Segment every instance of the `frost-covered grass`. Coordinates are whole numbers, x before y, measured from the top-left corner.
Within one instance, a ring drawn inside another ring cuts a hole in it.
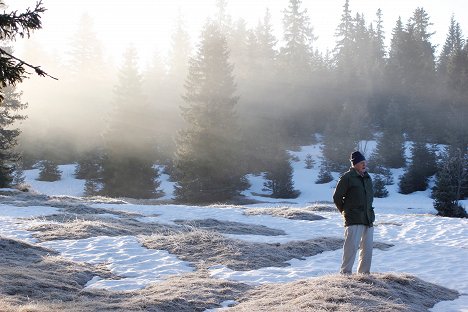
[[[299,161],[293,162],[295,188],[302,192],[297,199],[280,200],[261,196],[264,179],[260,176],[249,176],[252,187],[244,192],[248,199],[259,203],[248,205],[230,205],[194,206],[169,204],[172,185],[163,174],[164,201],[142,201],[129,199],[81,198],[84,182],[73,178],[74,165],[59,166],[64,173],[61,182],[36,182],[37,170],[26,171],[26,181],[33,189],[28,193],[0,189],[0,248],[0,271],[0,306],[3,311],[140,311],[213,311],[222,306],[235,305],[234,311],[295,311],[299,310],[370,311],[468,311],[468,273],[465,266],[468,255],[468,223],[466,219],[451,219],[436,216],[429,190],[407,195],[398,194],[396,184],[388,186],[390,197],[375,200],[376,217],[374,257],[371,276],[338,276],[344,222],[330,201],[339,173],[332,173],[336,181],[320,185],[314,183],[318,173],[320,149],[317,144],[292,152]],[[305,169],[304,158],[310,153],[316,161],[314,169]],[[375,142],[368,142],[366,155],[370,154]],[[403,170],[392,170],[395,182]]]

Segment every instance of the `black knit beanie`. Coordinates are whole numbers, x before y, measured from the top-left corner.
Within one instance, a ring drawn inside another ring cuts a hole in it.
[[[365,160],[365,158],[359,151],[355,151],[351,154],[350,161],[352,162],[353,166],[360,162]]]

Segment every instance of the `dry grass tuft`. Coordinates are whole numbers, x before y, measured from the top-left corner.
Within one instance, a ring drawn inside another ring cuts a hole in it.
[[[304,220],[313,221],[325,219],[325,218],[319,215],[315,214],[311,212],[306,209],[294,208],[283,207],[279,208],[256,208],[246,209],[244,212],[245,215],[269,215],[277,217],[281,217],[294,220]]]
[[[265,225],[247,224],[238,222],[226,221],[222,221],[214,219],[205,219],[201,220],[175,220],[174,223],[185,226],[200,228],[207,230],[214,231],[227,234],[234,234],[243,235],[241,234],[260,235],[270,236],[287,235],[283,230],[274,229],[264,226]]]
[[[0,238],[0,292],[1,296],[11,296],[15,298],[19,301],[30,300],[71,300],[75,293],[79,292],[83,287],[92,277],[97,275],[108,278],[112,276],[110,272],[96,266],[80,263],[71,262],[60,257],[54,251],[12,239]]]
[[[9,296],[0,299],[1,312],[25,311],[34,312],[60,312],[65,311],[69,312],[106,311],[157,311],[164,312],[203,311],[210,308],[219,307],[220,303],[227,300],[232,300],[239,297],[251,287],[245,284],[210,278],[206,272],[197,272],[172,277],[165,281],[153,284],[142,290],[129,292],[113,292],[94,290],[90,292],[86,291],[76,292],[70,300],[62,300],[59,296],[52,300],[17,300]]]
[[[27,230],[36,232],[32,235],[40,241],[45,241],[67,239],[83,239],[98,236],[108,236],[147,235],[156,232],[160,232],[166,230],[174,229],[175,226],[153,223],[144,223],[133,219],[123,218],[109,218],[83,217],[79,219],[75,217],[67,218],[62,215],[57,215],[54,220],[62,223],[41,224],[32,226]]]
[[[375,275],[353,275],[347,276],[337,275],[327,276],[282,284],[272,284],[259,287],[247,292],[240,300],[240,304],[229,310],[232,311],[347,311],[373,311],[386,312],[403,311],[422,312],[432,307],[438,302],[446,300],[455,300],[458,296],[458,292],[429,283],[409,275],[377,274]]]
[[[241,283],[211,278],[206,270],[201,269],[196,272],[171,277],[162,282],[155,283],[139,291],[125,292],[112,292],[94,289],[90,291],[84,290],[84,284],[96,275],[106,278],[113,277],[109,272],[96,266],[68,261],[60,257],[53,251],[15,240],[0,238],[0,312],[35,312],[134,311],[162,311],[166,312],[199,311],[219,307],[220,303],[229,300],[239,302],[231,311],[403,311],[426,311],[439,301],[455,299],[459,296],[457,292],[429,283],[408,275],[379,274],[371,275],[334,275],[282,284],[265,285],[255,288]],[[280,257],[309,253],[314,247],[327,248],[332,244],[329,238],[313,242],[294,242],[285,245],[251,244],[225,238],[218,233],[197,229],[183,232],[168,231],[148,238],[149,243],[156,244],[159,240],[171,245],[172,249],[188,257],[191,252],[201,268],[210,262],[223,263],[222,257],[243,268],[268,265],[273,261],[282,266]],[[340,249],[342,241],[338,240],[335,244]],[[272,257],[267,261],[260,258],[264,256]],[[203,258],[211,255],[212,259]]]
[[[216,232],[193,228],[186,231],[171,231],[141,238],[142,243],[145,247],[153,249],[167,250],[171,253],[177,255],[180,259],[194,263],[199,268],[206,268],[215,265],[223,264],[234,270],[252,270],[264,267],[279,267],[290,266],[285,262],[294,258],[300,259],[318,254],[324,251],[341,249],[343,243],[343,239],[333,238],[321,238],[303,241],[295,241],[282,244],[253,243],[227,238]]]

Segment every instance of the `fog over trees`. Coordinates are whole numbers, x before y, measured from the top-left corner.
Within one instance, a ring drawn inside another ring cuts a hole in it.
[[[60,87],[46,79],[25,81],[20,87],[32,99],[26,112],[31,118],[21,124],[20,143],[16,150],[22,154],[25,169],[46,158],[59,164],[78,163],[79,174],[86,179],[90,194],[147,198],[160,196],[158,178],[161,167],[176,183],[176,199],[185,202],[210,202],[234,199],[246,188],[245,173],[265,173],[267,187],[275,197],[297,197],[292,181],[290,157],[285,151],[321,141],[323,157],[320,167],[325,182],[330,171],[343,172],[349,165],[348,157],[361,140],[377,140],[377,149],[370,157],[372,170],[385,182],[385,172],[390,168],[407,168],[399,184],[402,193],[426,189],[428,177],[442,170],[457,171],[456,162],[461,163],[460,179],[451,182],[458,191],[451,193],[454,201],[467,197],[468,96],[468,43],[455,15],[451,19],[449,29],[439,29],[431,21],[430,14],[422,7],[414,8],[411,18],[396,20],[392,29],[384,29],[385,12],[379,9],[372,17],[353,11],[353,1],[343,0],[341,19],[336,20],[335,46],[332,51],[320,52],[314,44],[320,34],[315,32],[309,13],[300,0],[284,1],[282,25],[272,25],[270,9],[265,8],[263,17],[255,27],[249,28],[243,19],[232,20],[227,0],[216,0],[216,14],[208,19],[198,38],[190,38],[182,15],[175,19],[170,51],[167,59],[157,52],[144,69],[137,68],[138,50],[129,47],[120,66],[116,68],[105,59],[100,42],[94,31],[92,18],[84,15],[70,45],[68,57],[62,58],[45,53],[40,42],[29,43],[24,57],[46,68],[61,78]],[[444,44],[432,42],[434,29],[447,34]],[[129,184],[148,186],[146,194],[138,194],[128,188]],[[405,141],[412,141],[413,157],[407,160],[404,154]],[[443,155],[435,153],[430,144],[444,144],[448,147]],[[437,179],[448,181],[447,174],[439,173]],[[449,162],[448,166],[437,166],[436,161]],[[436,44],[441,44],[440,54],[436,55]],[[276,35],[280,26],[282,37]],[[438,186],[439,194],[445,188]]]

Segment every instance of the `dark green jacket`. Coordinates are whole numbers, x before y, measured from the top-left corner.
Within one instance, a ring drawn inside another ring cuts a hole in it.
[[[375,214],[372,206],[373,202],[373,188],[371,178],[367,172],[365,172],[364,176],[360,176],[354,168],[349,168],[351,169],[342,176],[341,176],[335,190],[333,197],[334,202],[339,211],[343,214],[345,221],[345,226],[362,224],[364,225],[373,226],[373,222],[375,221]]]

